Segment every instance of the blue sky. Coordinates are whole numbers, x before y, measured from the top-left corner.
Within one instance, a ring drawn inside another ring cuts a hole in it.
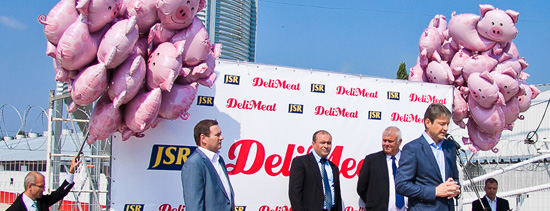
[[[404,1],[396,0],[374,1],[364,0],[358,1],[296,0],[258,0],[258,10],[256,63],[276,65],[388,78],[394,78],[400,62],[406,62],[407,69],[415,65],[418,52],[418,42],[420,35],[434,15],[443,13],[450,21],[452,12],[479,14],[479,4],[490,4],[503,10],[511,9],[520,13],[517,25],[519,33],[514,41],[521,55],[530,65],[525,71],[532,76],[526,81],[530,84],[550,83],[547,52],[550,48],[550,1],[521,1],[517,0],[485,1]],[[38,23],[37,18],[40,14],[47,14],[58,1],[53,0],[27,1],[3,1],[0,10],[0,75],[1,80],[0,105],[8,104],[25,113],[27,106],[39,106],[47,108],[49,90],[55,89],[54,72],[51,58],[45,55],[46,43],[42,25]],[[7,105],[0,113],[0,129],[12,136],[19,129],[20,121],[12,107]],[[34,107],[29,115],[25,130],[42,127],[42,120],[37,119],[39,109]]]

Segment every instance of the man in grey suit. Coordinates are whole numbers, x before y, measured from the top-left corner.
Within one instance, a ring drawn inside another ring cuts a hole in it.
[[[396,189],[397,193],[408,197],[409,210],[413,211],[418,210],[454,211],[453,197],[456,197],[460,193],[459,178],[458,170],[456,164],[456,154],[454,142],[445,139],[450,121],[451,113],[444,105],[433,103],[427,109],[424,116],[424,122],[425,130],[421,136],[405,145],[403,148],[396,177]]]
[[[194,127],[194,138],[198,147],[192,155],[187,159],[182,168],[181,175],[183,190],[183,194],[186,210],[191,211],[234,211],[234,196],[233,189],[231,185],[223,159],[219,154],[219,149],[221,149],[221,142],[223,138],[221,130],[216,120],[202,120]]]

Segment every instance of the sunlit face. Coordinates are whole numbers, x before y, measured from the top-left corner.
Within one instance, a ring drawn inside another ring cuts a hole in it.
[[[444,116],[440,116],[435,119],[434,120],[433,122],[426,118],[424,121],[426,129],[426,133],[437,143],[445,138],[445,136],[448,130],[448,126],[450,122],[449,118]]]
[[[210,127],[210,135],[208,136],[201,134],[201,146],[213,152],[218,152],[221,148],[221,146],[223,138],[221,130],[219,126],[218,125],[214,125]]]
[[[399,147],[401,143],[401,140],[397,140],[398,138],[398,136],[397,135],[392,133],[393,134],[385,135],[387,134],[383,134],[383,139],[382,144],[383,152],[387,155],[391,156],[395,156],[399,151]]]
[[[34,200],[35,200],[42,197],[43,193],[45,189],[45,184],[44,177],[41,175],[37,175],[34,183],[30,185],[30,195],[32,195],[28,197]]]
[[[485,192],[486,192],[486,196],[492,200],[495,200],[496,195],[498,188],[498,184],[494,182],[492,183],[487,183],[484,188]]]
[[[325,158],[330,154],[331,149],[332,139],[330,135],[325,133],[325,134],[320,133],[316,135],[316,141],[312,142],[312,146],[315,151],[320,157]]]

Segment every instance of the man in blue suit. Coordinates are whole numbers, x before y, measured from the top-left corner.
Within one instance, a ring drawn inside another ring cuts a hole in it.
[[[454,211],[453,197],[457,197],[460,192],[459,179],[459,175],[456,163],[456,154],[454,142],[445,139],[450,121],[451,113],[445,106],[433,102],[427,109],[424,116],[424,122],[425,130],[421,136],[407,144],[403,148],[396,177],[396,189],[397,193],[408,197],[409,211],[420,210]]]
[[[198,147],[192,155],[187,159],[182,168],[181,175],[183,190],[183,194],[185,205],[185,210],[192,211],[234,211],[234,196],[233,189],[231,185],[223,159],[219,154],[219,149],[221,149],[221,142],[224,138],[221,134],[221,130],[216,120],[202,120],[194,127],[194,138]]]

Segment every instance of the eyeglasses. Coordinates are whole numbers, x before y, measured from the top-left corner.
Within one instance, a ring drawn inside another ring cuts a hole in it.
[[[33,186],[35,186],[41,189],[45,189],[45,185],[39,186],[35,184],[30,184]]]

